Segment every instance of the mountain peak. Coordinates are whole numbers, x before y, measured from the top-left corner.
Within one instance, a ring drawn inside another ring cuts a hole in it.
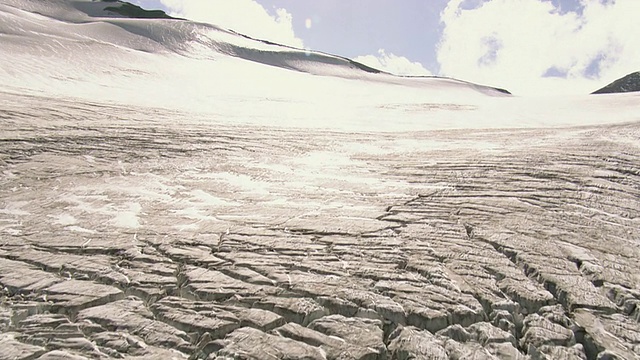
[[[146,10],[141,7],[125,1],[115,0],[94,0],[88,1],[74,1],[73,3],[76,8],[84,12],[88,15],[94,17],[121,17],[143,19],[177,19],[170,16],[161,10]]]
[[[602,88],[595,91],[591,94],[619,93],[632,92],[640,91],[640,71],[638,71],[627,75],[619,79],[618,79]]]
[[[127,17],[134,18],[176,19],[166,14],[163,10],[146,10],[136,5],[126,2],[115,0],[102,0],[102,2],[113,3],[117,5],[113,6],[108,6],[103,9],[106,11],[114,12],[120,15]]]

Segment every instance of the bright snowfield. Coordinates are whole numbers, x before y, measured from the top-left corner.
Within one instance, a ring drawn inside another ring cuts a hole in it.
[[[101,9],[118,3],[78,1],[4,0],[0,4],[2,44],[0,84],[5,92],[83,99],[91,101],[134,106],[151,106],[206,114],[206,121],[231,123],[380,131],[396,131],[453,128],[488,128],[580,125],[638,120],[638,95],[592,97],[586,96],[538,99],[505,97],[492,89],[446,79],[399,78],[388,75],[367,73],[338,57],[257,42],[212,26],[184,21],[122,19]],[[616,109],[616,117],[610,116],[612,107]]]
[[[120,358],[135,359],[411,359],[637,359],[640,352],[640,93],[528,98],[508,95],[493,88],[450,79],[397,77],[375,72],[340,57],[264,43],[208,25],[179,20],[127,19],[103,10],[117,2],[0,0],[0,359]]]

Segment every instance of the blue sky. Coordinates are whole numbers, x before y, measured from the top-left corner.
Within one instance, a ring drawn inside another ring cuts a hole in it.
[[[172,14],[219,25],[251,36],[348,57],[391,72],[403,75],[441,75],[508,88],[516,93],[527,94],[564,93],[585,93],[631,72],[640,70],[640,23],[636,19],[640,9],[640,0],[335,0],[134,0],[137,4],[146,8],[160,8]]]
[[[294,20],[293,24],[295,33],[300,36],[309,48],[341,55],[352,58],[365,55],[376,54],[380,48],[390,53],[405,56],[410,60],[419,62],[426,68],[434,72],[438,68],[434,50],[439,37],[439,15],[448,0],[403,0],[400,7],[397,1],[383,0],[354,1],[334,0],[310,1],[271,0],[258,1],[268,9],[286,8],[292,15]],[[312,19],[312,25],[308,30],[305,25],[306,19]]]

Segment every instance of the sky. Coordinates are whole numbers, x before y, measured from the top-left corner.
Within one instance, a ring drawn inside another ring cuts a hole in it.
[[[348,0],[133,0],[137,4],[148,9],[162,9],[172,15],[214,24],[256,38],[347,57],[385,71],[400,75],[428,75],[445,76],[487,85],[505,88],[517,95],[587,94],[629,73],[640,71],[640,0]]]

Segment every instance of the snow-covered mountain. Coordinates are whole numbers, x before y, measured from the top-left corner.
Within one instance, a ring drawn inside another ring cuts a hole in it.
[[[556,115],[547,125],[566,125],[579,121],[583,123],[614,121],[603,116],[606,112],[595,110],[576,117],[575,109],[584,109],[583,101],[592,104],[600,100],[578,98],[525,100],[509,96],[504,90],[446,78],[399,77],[384,73],[340,56],[293,48],[254,39],[208,24],[169,18],[161,11],[146,11],[127,3],[115,1],[51,0],[0,0],[0,63],[0,87],[10,92],[85,99],[93,101],[172,109],[215,115],[214,119],[274,125],[382,130],[403,130],[460,127],[505,127],[538,125],[548,117],[536,115],[550,111]],[[615,121],[630,120],[625,112],[626,104],[637,99],[617,98],[602,100],[608,104],[613,102],[620,111]],[[608,105],[594,105],[601,109]]]
[[[614,81],[600,89],[596,90],[591,94],[619,93],[632,92],[640,92],[640,72],[634,72]]]
[[[214,60],[222,56],[229,56],[278,67],[321,75],[332,75],[350,78],[362,77],[363,73],[381,73],[381,71],[342,57],[283,46],[266,41],[258,40],[210,25],[172,18],[162,11],[148,11],[129,3],[118,1],[56,0],[48,2],[35,0],[7,0],[4,12],[7,19],[4,23],[3,33],[14,35],[24,35],[29,32],[34,35],[49,37],[72,42],[80,37],[87,46],[111,44],[117,46],[122,50],[134,50],[155,53],[167,53],[178,54],[190,58],[208,58]],[[28,19],[22,17],[20,10],[30,12],[32,17]],[[477,90],[490,92],[496,90],[488,87],[478,86]],[[46,28],[59,30],[37,31]],[[73,50],[66,47],[59,50]],[[68,26],[74,24],[84,26]],[[170,19],[175,21],[161,21]],[[92,39],[95,43],[89,44]],[[45,16],[39,18],[35,15]]]

